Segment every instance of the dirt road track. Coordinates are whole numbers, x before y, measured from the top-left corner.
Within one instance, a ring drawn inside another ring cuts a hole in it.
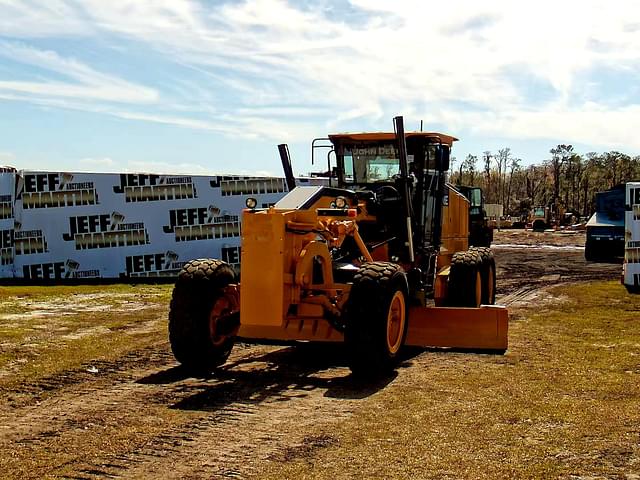
[[[227,365],[215,377],[203,379],[185,377],[174,361],[165,342],[129,354],[119,362],[98,362],[36,383],[0,393],[0,469],[15,473],[16,478],[244,478],[254,476],[263,462],[309,455],[313,450],[335,442],[331,426],[360,408],[366,408],[366,400],[391,382],[401,382],[404,374],[416,375],[415,369],[433,352],[426,352],[401,366],[396,375],[375,385],[357,385],[352,382],[340,348],[307,345],[288,347],[237,345]],[[592,279],[616,279],[621,267],[616,264],[587,264],[580,248],[534,249],[528,247],[496,246],[494,250],[498,260],[499,296],[517,312],[518,306],[534,300],[541,288],[552,284]],[[311,428],[326,433],[310,435]]]
[[[529,230],[496,230],[492,249],[496,257],[497,273],[497,295],[498,303],[509,305],[526,304],[527,296],[545,287],[561,283],[594,280],[607,280],[618,279],[621,273],[621,260],[604,263],[587,262],[584,257],[584,248],[585,236],[584,232],[549,233],[533,232]]]
[[[56,452],[60,463],[22,472],[22,478],[38,478],[44,475],[65,478],[125,477],[130,478],[206,478],[217,477],[242,478],[255,472],[254,468],[267,459],[284,459],[299,452],[304,453],[333,441],[330,436],[305,437],[308,426],[329,425],[354,411],[360,399],[372,394],[392,379],[364,389],[349,382],[347,368],[331,365],[342,361],[339,349],[321,349],[311,346],[291,348],[240,345],[234,352],[228,365],[212,379],[185,378],[163,344],[155,349],[130,354],[130,361],[117,365],[100,365],[103,375],[94,380],[82,372],[71,372],[57,384],[54,379],[21,391],[21,401],[4,407],[0,415],[2,429],[1,450],[13,450],[13,461],[25,461],[25,467],[42,452]],[[131,429],[134,436],[114,445],[99,437],[106,435],[121,437],[123,430]],[[168,408],[185,414],[165,418],[154,416],[155,410]],[[148,355],[160,366],[141,368],[137,359]],[[49,390],[49,399],[39,402],[37,388]]]

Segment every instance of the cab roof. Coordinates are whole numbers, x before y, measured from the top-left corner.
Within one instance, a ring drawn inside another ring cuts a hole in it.
[[[395,133],[391,132],[366,132],[362,133],[342,133],[329,135],[329,138],[333,143],[347,141],[359,141],[363,142],[378,141],[385,141],[394,140],[396,137]],[[453,142],[459,140],[456,138],[446,134],[434,132],[405,132],[405,138],[419,137],[423,137],[433,141],[452,146]]]

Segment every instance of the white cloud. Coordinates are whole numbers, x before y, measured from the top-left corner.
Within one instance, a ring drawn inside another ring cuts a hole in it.
[[[57,36],[72,36],[88,34],[92,31],[91,26],[78,15],[77,9],[66,0],[48,0],[44,2],[36,2],[20,0],[0,0],[0,31],[5,37],[27,38]]]
[[[0,57],[4,57],[23,64],[37,67],[69,78],[73,82],[49,81],[0,81],[0,93],[12,92],[22,96],[27,99],[32,96],[38,98],[66,98],[129,103],[149,103],[157,100],[158,94],[155,90],[126,81],[115,76],[102,73],[71,58],[64,58],[53,51],[39,50],[22,44],[4,41],[0,41]]]
[[[251,170],[241,169],[234,173],[238,175],[249,176],[263,177],[267,177],[282,176],[282,172],[278,172],[276,173],[270,170]]]
[[[91,157],[86,157],[79,160],[80,169],[85,167],[90,168],[100,168],[102,172],[113,167],[117,164],[112,158],[108,157],[97,158]]]
[[[12,165],[16,158],[14,154],[9,152],[1,152],[0,150],[0,165]]]
[[[330,129],[390,127],[391,116],[403,112],[415,124],[419,119],[450,126],[452,131],[469,130],[483,135],[518,138],[561,138],[568,142],[639,147],[636,135],[638,98],[628,98],[629,108],[612,108],[608,98],[583,98],[588,72],[603,68],[639,72],[640,60],[640,4],[632,0],[619,0],[613,8],[609,1],[562,2],[547,0],[526,3],[503,0],[452,0],[446,4],[417,0],[391,2],[380,0],[351,0],[349,8],[338,8],[324,1],[307,10],[292,1],[264,0],[218,4],[185,0],[86,0],[81,3],[57,1],[44,3],[0,0],[0,26],[6,35],[23,38],[72,35],[123,41],[153,49],[157,54],[201,78],[183,81],[163,90],[161,103],[157,89],[96,70],[79,61],[11,42],[0,48],[10,58],[68,76],[70,82],[9,80],[0,81],[0,95],[70,105],[134,120],[167,124],[227,134],[305,141]],[[225,99],[213,91],[223,86]]]
[[[199,164],[187,162],[176,163],[172,163],[138,160],[131,161],[128,161],[125,168],[118,171],[134,173],[141,173],[152,172],[162,174],[179,174],[202,175],[210,175],[222,172],[213,172]]]
[[[108,157],[87,157],[79,160],[77,166],[74,171],[85,172],[93,172],[116,173],[126,172],[131,173],[146,173],[151,172],[163,174],[198,174],[209,175],[217,172],[213,172],[199,164],[187,162],[174,163],[140,160],[127,160],[126,162]]]
[[[469,115],[466,121],[470,123],[475,122],[477,133],[491,135],[497,130],[512,138],[529,138],[550,139],[549,132],[553,132],[554,138],[569,138],[574,143],[581,143],[587,145],[601,145],[611,149],[634,150],[640,153],[640,139],[637,135],[638,118],[640,118],[640,106],[635,106],[613,111],[601,105],[592,105],[580,111],[568,111],[562,110],[538,112],[503,112],[499,115],[486,116],[474,115]]]

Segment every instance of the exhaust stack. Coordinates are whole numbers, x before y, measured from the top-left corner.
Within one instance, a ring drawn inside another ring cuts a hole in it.
[[[296,181],[293,173],[290,156],[287,144],[279,144],[278,147],[280,157],[284,172],[287,185],[289,191],[293,190],[296,186]]]

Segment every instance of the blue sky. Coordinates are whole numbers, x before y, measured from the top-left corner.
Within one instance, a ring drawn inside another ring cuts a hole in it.
[[[393,115],[404,114],[408,129],[418,128],[422,119],[426,130],[444,131],[460,138],[453,151],[457,158],[507,147],[526,164],[543,161],[557,143],[572,143],[579,152],[619,150],[636,156],[640,151],[640,3],[630,0],[580,2],[484,0],[417,1],[347,0],[294,1],[274,0],[216,2],[191,0],[0,0],[0,163],[20,168],[77,171],[151,171],[161,173],[280,173],[276,144],[288,142],[297,174],[310,171],[310,139],[344,131],[391,130]]]

